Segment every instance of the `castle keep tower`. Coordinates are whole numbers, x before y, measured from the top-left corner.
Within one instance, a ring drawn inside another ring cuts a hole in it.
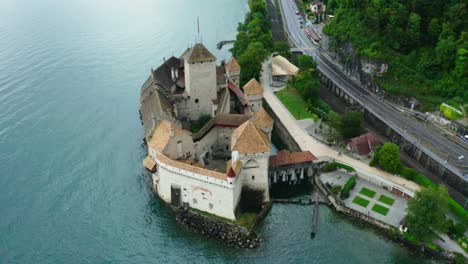
[[[217,99],[216,65],[216,58],[202,43],[198,43],[187,51],[183,56],[185,72],[185,91],[189,101],[188,103],[190,111],[190,120],[198,120],[203,115],[207,115],[214,116],[214,105],[213,101]]]

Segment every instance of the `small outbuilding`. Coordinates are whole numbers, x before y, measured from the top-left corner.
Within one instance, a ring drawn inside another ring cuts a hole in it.
[[[299,68],[294,65],[281,55],[277,55],[277,56],[272,57],[272,79],[273,85],[277,86],[281,86],[286,84],[288,81],[292,80],[294,76],[298,73],[299,69]]]
[[[349,150],[360,156],[368,155],[373,153],[375,150],[377,146],[381,144],[381,141],[373,134],[369,132],[363,135],[350,139],[347,146]]]

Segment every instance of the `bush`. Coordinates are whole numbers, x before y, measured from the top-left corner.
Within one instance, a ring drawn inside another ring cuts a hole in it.
[[[333,186],[331,189],[331,193],[335,196],[338,195],[341,191],[342,187],[339,185],[335,185],[337,186]]]
[[[345,199],[349,197],[349,194],[352,189],[353,189],[356,184],[356,177],[352,176],[354,177],[349,178],[345,184],[341,192],[340,197],[341,199]]]
[[[331,162],[326,165],[323,170],[325,172],[329,172],[337,170],[339,168],[340,168],[347,170],[349,172],[355,172],[355,169],[352,167],[341,163],[335,162]]]

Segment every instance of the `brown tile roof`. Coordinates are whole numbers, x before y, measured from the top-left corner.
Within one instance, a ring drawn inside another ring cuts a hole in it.
[[[359,155],[366,155],[375,150],[376,146],[380,145],[381,143],[379,139],[373,134],[369,132],[360,136],[351,139],[349,143],[350,147]]]
[[[289,165],[300,163],[311,162],[318,159],[309,151],[297,152],[290,153],[288,150],[281,150],[274,156],[270,156],[270,166],[275,167]]]
[[[140,96],[140,108],[144,129],[145,137],[149,137],[151,135],[153,127],[153,115],[156,119],[165,115],[167,117],[175,117],[174,106],[169,102],[167,98],[161,94],[159,90],[151,83],[149,83],[147,88],[143,90]]]
[[[261,107],[254,115],[252,119],[252,121],[257,128],[261,128],[274,126],[273,125],[273,120],[263,107]]]
[[[183,163],[176,160],[173,160],[163,155],[157,155],[157,159],[161,162],[180,169],[183,170],[199,174],[205,176],[211,177],[217,179],[223,180],[227,181],[227,177],[225,174],[199,167]]]
[[[239,153],[250,154],[255,153],[266,152],[270,152],[270,144],[268,136],[262,131],[256,128],[251,121],[248,121],[236,129],[234,131],[231,137],[231,151],[239,151]]]
[[[154,172],[156,166],[156,162],[153,160],[148,156],[143,160],[143,164],[148,171],[153,172]]]
[[[263,88],[254,77],[248,83],[243,86],[244,93],[247,95],[258,95],[263,94],[264,89]]]
[[[210,61],[215,61],[216,57],[202,44],[198,43],[188,50],[182,55],[185,61],[186,60],[188,63]]]
[[[237,61],[233,56],[230,61],[230,62],[225,65],[226,71],[227,72],[231,72],[240,71],[240,66]]]
[[[194,140],[198,140],[200,139],[209,132],[212,128],[216,126],[229,127],[238,127],[248,120],[248,116],[244,115],[236,114],[218,114],[213,118],[195,134],[194,133],[193,138]]]
[[[182,129],[173,124],[169,121],[165,119],[161,119],[157,125],[149,141],[148,142],[148,146],[156,150],[161,153],[163,153],[171,138],[171,129],[174,136],[177,136],[183,134],[190,134],[190,132]]]

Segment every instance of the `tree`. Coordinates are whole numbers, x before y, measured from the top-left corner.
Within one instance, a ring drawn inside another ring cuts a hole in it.
[[[344,138],[351,138],[360,135],[362,131],[361,125],[362,121],[362,114],[359,112],[355,111],[351,111],[342,117],[341,131]]]
[[[427,31],[430,38],[430,40],[432,43],[436,43],[441,30],[441,28],[439,20],[437,18],[433,18],[429,23]]]
[[[248,47],[246,51],[239,57],[238,61],[241,67],[241,72],[240,81],[242,85],[246,83],[253,78],[259,79],[262,67],[262,62],[265,60],[269,53],[269,51],[265,49],[262,43],[258,42],[252,42]]]
[[[409,232],[418,238],[424,241],[428,241],[435,236],[434,231],[439,232],[446,232],[446,223],[445,216],[448,211],[448,193],[446,188],[442,185],[437,188],[423,188],[416,192],[416,195],[408,201],[408,209],[407,220]]]
[[[309,101],[315,102],[319,97],[319,84],[317,78],[312,75],[311,73],[306,71],[307,72],[300,72],[296,77],[293,83],[293,86],[297,89],[301,96],[304,100]]]
[[[289,46],[286,42],[275,42],[274,45],[273,51],[277,52],[280,55],[284,57],[289,60],[291,59],[290,47]]]
[[[399,149],[399,146],[393,143],[389,142],[387,142],[379,149],[378,153],[374,154],[378,156],[378,165],[383,169],[391,173],[398,173],[400,170],[402,165],[401,164]]]
[[[316,68],[317,64],[316,63],[312,58],[311,56],[305,55],[299,55],[298,58],[298,65],[300,69],[304,71],[308,71],[312,70],[316,72]]]
[[[326,119],[327,125],[328,123],[328,128],[326,132],[327,140],[327,141],[332,143],[335,142],[339,141],[341,138],[341,134],[340,136],[339,130],[341,126],[342,120],[341,116],[337,113],[331,110],[327,113]]]
[[[411,47],[415,47],[419,44],[420,38],[421,17],[417,14],[413,13],[411,13],[409,17],[408,27],[407,30],[408,36],[411,42]]]

